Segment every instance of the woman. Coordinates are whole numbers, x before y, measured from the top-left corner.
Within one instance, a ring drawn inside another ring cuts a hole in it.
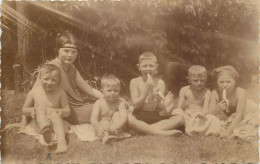
[[[81,76],[76,68],[73,64],[78,56],[78,50],[77,41],[74,35],[67,31],[65,31],[57,35],[56,40],[56,44],[55,51],[58,56],[54,59],[47,63],[53,64],[59,67],[61,72],[61,82],[60,86],[64,89],[67,95],[70,108],[71,108],[71,114],[69,117],[65,118],[69,123],[74,124],[82,124],[90,122],[91,113],[93,105],[85,100],[80,96],[80,92],[86,94],[95,98],[100,98],[104,95],[99,91],[91,87]],[[33,87],[38,85],[38,79]]]

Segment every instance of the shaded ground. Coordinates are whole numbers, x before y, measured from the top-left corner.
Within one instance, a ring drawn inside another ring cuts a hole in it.
[[[68,136],[69,142],[69,150],[64,154],[58,155],[54,154],[55,147],[49,148],[40,146],[40,144],[32,137],[22,134],[17,134],[17,129],[12,129],[12,130],[2,135],[2,142],[1,149],[2,151],[2,163],[37,163],[41,162],[48,163],[54,163],[58,162],[67,163],[125,163],[127,162],[132,163],[136,162],[145,163],[156,163],[191,162],[195,163],[208,162],[235,162],[240,163],[251,162],[255,163],[259,161],[258,145],[257,141],[253,142],[247,142],[237,139],[227,140],[212,136],[207,137],[201,136],[188,136],[184,134],[178,137],[145,136],[135,136],[118,142],[114,142],[109,145],[102,145],[99,141],[91,142],[81,142],[76,136],[72,134]],[[8,91],[2,91],[2,115],[3,126],[8,123],[20,122],[21,106],[25,98],[25,94],[14,95]],[[258,102],[258,88],[256,87],[248,89],[248,96]],[[50,153],[50,159],[48,159],[48,153]]]

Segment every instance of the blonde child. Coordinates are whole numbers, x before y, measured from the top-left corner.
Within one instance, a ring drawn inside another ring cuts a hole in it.
[[[51,140],[51,133],[53,129],[57,137],[58,144],[57,146],[56,153],[62,153],[67,151],[68,147],[65,138],[65,130],[62,117],[66,117],[70,115],[70,109],[67,100],[66,93],[59,87],[60,81],[60,72],[59,68],[54,65],[48,64],[44,64],[39,71],[39,77],[40,85],[32,89],[28,94],[22,109],[22,113],[27,116],[32,116],[35,124],[34,128],[35,128],[36,132],[43,134],[44,139],[48,144]],[[22,118],[25,119],[25,117]]]
[[[174,108],[174,104],[172,100],[172,96],[170,94],[164,98],[165,92],[165,83],[162,79],[157,76],[158,66],[157,57],[153,53],[149,52],[145,52],[139,56],[139,63],[137,66],[142,75],[131,80],[130,85],[130,93],[133,105],[135,109],[132,114],[128,118],[128,123],[130,127],[138,131],[146,134],[165,135],[172,135],[181,132],[177,130],[173,130],[183,125],[183,118],[180,116],[173,117],[169,116],[161,116],[159,111],[165,111],[170,112]]]
[[[105,75],[101,80],[101,86],[104,97],[96,101],[94,105],[91,117],[91,123],[95,128],[97,132],[98,135],[103,143],[109,142],[108,141],[113,138],[116,138],[119,133],[120,129],[127,123],[127,114],[126,105],[125,101],[124,101],[119,98],[120,90],[120,82],[118,78],[113,75]]]
[[[207,113],[209,103],[210,99],[210,95],[211,93],[209,89],[205,88],[206,81],[207,77],[207,73],[205,68],[199,65],[193,65],[195,66],[191,66],[188,70],[188,75],[187,79],[190,84],[190,85],[184,87],[180,90],[178,103],[177,108],[180,108],[184,110],[184,111],[189,109],[193,110],[197,110],[203,112],[203,113]]]
[[[258,113],[258,109],[256,104],[246,98],[246,91],[243,89],[237,86],[238,78],[239,80],[239,75],[237,71],[236,71],[234,67],[228,65],[227,66],[220,67],[213,70],[213,76],[216,76],[217,80],[217,88],[212,91],[211,95],[210,106],[209,104],[210,113],[220,117],[226,124],[225,130],[221,135],[228,137],[232,136],[231,135],[239,137],[243,139],[256,138],[258,139],[258,128],[259,122]]]
[[[207,77],[207,73],[205,68],[203,66],[197,65],[193,65],[195,66],[191,66],[188,70],[188,75],[187,80],[191,84],[180,89],[178,104],[177,107],[178,108],[173,110],[172,115],[180,115],[184,117],[185,123],[185,132],[190,135],[194,133],[199,133],[204,135],[215,134],[217,133],[215,129],[214,124],[218,120],[214,116],[206,115],[208,113],[208,109],[210,98],[210,91],[206,88],[205,87]]]

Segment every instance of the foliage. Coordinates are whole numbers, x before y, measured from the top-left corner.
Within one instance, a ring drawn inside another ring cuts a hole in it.
[[[124,80],[126,87],[131,79],[139,74],[136,68],[137,59],[138,55],[144,51],[151,51],[156,53],[160,60],[160,70],[169,84],[169,89],[179,88],[185,84],[186,71],[187,67],[193,64],[197,64],[204,65],[209,71],[218,66],[228,64],[235,66],[241,74],[242,81],[247,81],[251,78],[249,72],[256,74],[258,64],[257,60],[258,40],[257,36],[258,32],[258,19],[257,0],[220,0],[216,1],[208,0],[164,0],[150,1],[146,0],[142,1],[91,1],[83,1],[77,2],[73,1],[61,2],[27,2],[27,16],[31,23],[25,35],[30,35],[30,52],[27,57],[29,61],[38,61],[31,65],[29,69],[33,69],[41,62],[52,59],[57,55],[53,53],[54,43],[54,39],[57,33],[65,29],[69,29],[78,35],[80,43],[80,53],[76,65],[83,76],[87,78],[99,77],[106,73],[114,73]],[[174,67],[165,67],[173,64],[171,63],[176,63]],[[178,70],[171,70],[178,67]]]

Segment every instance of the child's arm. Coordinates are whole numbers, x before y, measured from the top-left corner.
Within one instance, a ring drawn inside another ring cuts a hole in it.
[[[60,100],[61,104],[61,110],[60,108],[61,112],[61,115],[59,116],[64,117],[68,117],[70,114],[71,113],[70,108],[68,102],[67,96],[64,90],[61,90],[61,102]]]
[[[96,98],[102,98],[103,96],[103,94],[98,90],[93,88],[85,81],[84,80],[81,76],[77,70],[76,75],[76,83],[80,90],[89,95]]]
[[[96,101],[93,107],[92,114],[91,112],[91,117],[90,121],[91,123],[97,131],[98,136],[101,137],[103,136],[105,131],[104,130],[102,127],[102,126],[99,125],[99,118],[101,107],[101,99],[100,99]]]
[[[179,97],[178,101],[177,108],[181,108],[182,109],[184,101],[185,101],[185,99],[186,87],[185,87],[181,88],[181,89],[179,93]]]
[[[165,82],[163,80],[159,80],[159,91],[158,92],[162,93],[163,96],[165,96],[166,88]]]
[[[138,96],[138,90],[137,85],[138,87],[137,83],[138,83],[136,79],[131,80],[130,85],[130,93],[133,104],[135,108],[136,109],[140,109],[140,107],[142,107],[145,101],[145,100],[152,89],[153,87],[153,79],[152,81],[151,77],[148,77],[144,90],[141,94],[142,95]]]
[[[237,105],[236,112],[236,116],[230,125],[227,131],[227,134],[225,135],[230,136],[232,133],[234,128],[242,121],[245,108],[246,102],[246,94],[245,90],[240,88],[238,91],[237,96],[238,96]]]
[[[31,114],[34,110],[35,109],[34,107],[33,92],[31,91],[29,91],[26,98],[25,102],[22,108],[22,113],[27,116],[31,116]]]
[[[121,102],[118,107],[119,118],[120,119],[116,120],[116,124],[111,124],[113,125],[109,126],[108,130],[111,132],[114,132],[119,129],[126,124],[128,116],[127,114],[126,105],[124,102]]]
[[[211,94],[210,90],[207,89],[205,97],[203,104],[203,108],[202,109],[203,113],[205,113],[205,114],[209,112],[209,106]]]

